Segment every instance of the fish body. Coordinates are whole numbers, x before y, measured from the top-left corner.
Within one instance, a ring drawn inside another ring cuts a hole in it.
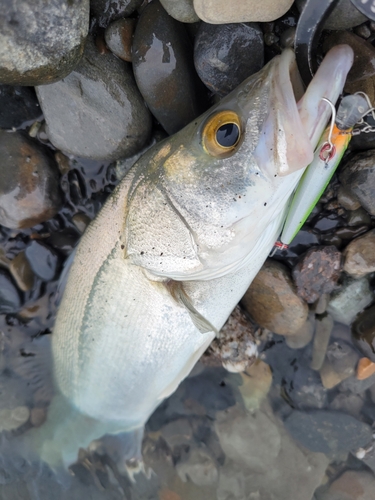
[[[104,434],[124,432],[136,434],[139,442],[144,424],[157,406],[177,388],[223,325],[265,260],[280,232],[289,200],[305,168],[312,161],[314,148],[329,118],[329,111],[320,98],[324,96],[335,102],[343,86],[352,62],[352,49],[342,45],[327,57],[305,95],[298,79],[293,52],[289,50],[274,59],[261,71],[244,82],[222,101],[175,135],[156,145],[142,156],[115,190],[84,234],[75,253],[52,336],[52,346],[55,380],[60,396],[60,403],[53,403],[47,423],[37,432],[48,435],[42,453],[46,459],[60,451],[65,462],[74,461],[78,449]],[[220,143],[219,130],[233,139],[229,147]],[[53,418],[60,422],[60,431]]]

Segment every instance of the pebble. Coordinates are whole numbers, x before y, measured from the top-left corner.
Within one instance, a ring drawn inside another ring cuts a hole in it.
[[[185,23],[194,23],[200,21],[200,20],[195,11],[194,8],[193,0],[160,0],[162,5],[169,15],[178,21]]]
[[[35,240],[26,247],[25,254],[26,257],[34,274],[44,281],[51,281],[55,277],[59,261],[57,253],[51,249],[45,244]]]
[[[303,348],[310,343],[313,337],[315,329],[315,316],[311,313],[308,318],[302,327],[292,336],[286,337],[286,343],[290,348],[295,349],[299,349]]]
[[[34,89],[29,87],[23,87],[7,85],[0,85],[0,128],[5,129],[9,129],[21,127],[23,123],[40,117],[42,113],[35,93]]]
[[[268,259],[260,270],[242,299],[242,303],[244,307],[256,322],[261,326],[275,333],[287,336],[296,334],[304,324],[308,315],[308,306],[297,294],[288,269],[283,265],[278,262]]]
[[[359,360],[357,368],[357,376],[358,380],[363,380],[371,376],[375,373],[375,363],[373,362],[369,359],[365,357]]]
[[[349,393],[341,393],[343,392],[337,394],[329,404],[329,409],[342,412],[350,415],[359,420],[363,418],[361,414],[361,410],[364,404],[364,401],[361,395],[357,394]]]
[[[21,305],[21,301],[19,293],[16,287],[13,283],[7,271],[3,269],[0,269],[0,313],[4,314],[17,312]]]
[[[80,63],[70,75],[60,82],[51,85],[37,87],[37,93],[47,124],[47,131],[49,139],[56,148],[79,157],[95,159],[116,159],[136,153],[148,140],[151,130],[151,117],[136,86],[130,67],[111,53],[100,55],[91,38],[87,38],[84,57]]]
[[[361,207],[361,205],[356,196],[349,189],[342,185],[341,184],[338,190],[337,199],[340,205],[344,208],[348,210],[354,211]]]
[[[72,217],[72,221],[76,227],[78,231],[82,234],[91,221],[89,217],[86,214],[79,212]]]
[[[374,476],[370,471],[347,470],[337,479],[329,487],[328,491],[319,496],[319,500],[374,500],[375,480]]]
[[[345,279],[341,288],[337,292],[333,293],[327,309],[334,320],[347,325],[350,325],[358,314],[373,301],[374,295],[370,287],[367,277],[356,280],[349,278]]]
[[[131,53],[132,41],[136,23],[135,18],[124,18],[113,22],[105,29],[105,40],[108,47],[111,51],[114,54],[125,61],[132,62],[132,57]]]
[[[353,158],[346,163],[340,174],[340,180],[344,186],[361,204],[366,211],[372,215],[375,215],[375,154],[374,150],[370,150],[356,154]]]
[[[0,166],[0,224],[6,227],[24,229],[49,219],[54,216],[60,207],[61,200],[58,184],[58,174],[49,155],[47,150],[42,149],[37,143],[20,133],[10,133],[0,130],[0,156],[2,160]]]
[[[34,427],[38,427],[42,425],[45,421],[47,416],[47,412],[45,408],[40,408],[36,407],[31,409],[30,416],[30,421],[33,426]]]
[[[360,208],[357,209],[352,211],[347,212],[347,218],[346,216],[347,224],[350,226],[357,226],[364,225],[371,226],[371,219],[369,215],[364,209],[360,207]]]
[[[139,89],[152,113],[169,135],[173,134],[189,123],[200,114],[202,110],[198,100],[197,78],[194,69],[192,53],[187,32],[184,26],[167,14],[158,0],[155,0],[145,7],[141,14],[135,31],[132,49],[133,70]]]
[[[319,374],[301,362],[298,364],[294,363],[294,370],[285,371],[283,374],[283,384],[282,386],[288,399],[293,407],[303,410],[325,408],[328,402],[328,397],[327,390],[323,385]]]
[[[31,289],[34,284],[35,276],[27,259],[24,251],[20,251],[17,255],[10,263],[9,270],[18,286],[21,291],[25,292]]]
[[[359,380],[355,375],[349,377],[341,382],[338,387],[339,391],[344,393],[349,391],[354,394],[362,394],[368,389],[375,384],[375,374],[363,380]]]
[[[263,34],[258,24],[254,23],[222,24],[218,25],[201,23],[195,39],[194,52],[194,64],[199,76],[208,89],[222,97],[224,97],[238,86],[244,80],[260,70],[264,64],[264,51]]]
[[[284,423],[287,429],[296,440],[308,449],[315,452],[321,452],[329,455],[353,451],[359,447],[367,445],[371,441],[372,435],[372,430],[370,426],[356,419],[351,416],[337,411],[321,410],[314,410],[307,412],[295,410],[286,419]]]
[[[328,347],[326,354],[326,358],[320,370],[320,374],[324,388],[331,389],[347,378],[353,375],[355,372],[356,365],[359,357],[357,352],[348,344],[344,342],[332,342]]]
[[[199,18],[207,23],[214,24],[240,23],[243,22],[266,22],[273,21],[281,17],[288,11],[294,0],[280,0],[276,2],[272,0],[265,0],[261,3],[255,0],[248,0],[244,2],[240,0],[233,0],[231,3],[224,0],[194,0],[194,8]]]
[[[212,457],[206,448],[202,446],[198,447],[195,446],[190,448],[188,452],[182,455],[182,456],[176,465],[176,471],[181,480],[185,482],[191,480],[196,486],[205,487],[215,485],[218,481],[219,474],[218,469]]]
[[[90,5],[91,13],[96,19],[98,26],[105,28],[113,21],[122,18],[130,16],[134,12],[141,6],[143,0],[91,0]]]
[[[51,83],[65,77],[71,72],[82,56],[84,43],[89,27],[89,0],[83,0],[79,2],[72,2],[68,0],[59,0],[47,3],[43,0],[34,0],[31,5],[28,0],[9,0],[6,5],[6,15],[2,15],[0,19],[0,83],[31,86]]]
[[[170,422],[165,425],[160,429],[160,433],[163,438],[166,442],[172,451],[176,446],[191,445],[194,441],[194,435],[192,426],[189,419],[185,418],[180,418]]]
[[[243,373],[241,375],[242,379],[242,383],[239,387],[240,392],[246,408],[247,410],[252,411],[259,409],[261,403],[266,397],[272,385],[272,373],[269,365],[260,359],[257,359],[254,364]]]
[[[353,340],[362,353],[368,358],[375,363],[375,306],[372,306],[361,313],[358,317],[353,323],[352,328]]]
[[[375,254],[374,250],[375,246],[375,230],[372,230],[350,242],[344,251],[344,271],[354,278],[361,278],[370,273],[375,271]]]
[[[280,43],[283,48],[294,48],[295,42],[296,27],[290,27],[281,34],[280,39]]]
[[[368,19],[354,6],[350,0],[339,0],[334,8],[332,12],[329,16],[324,25],[324,29],[331,30],[344,30],[352,28],[361,24]],[[299,10],[301,12],[307,0],[297,0],[296,3]]]
[[[295,283],[297,287],[297,294],[309,303],[313,303],[318,300],[322,294],[331,292],[336,288],[341,272],[341,253],[337,250],[335,246],[327,246],[323,247],[315,247],[310,249],[299,261],[293,269],[292,274]]]
[[[25,423],[29,418],[30,413],[28,408],[24,406],[19,406],[12,410],[8,409],[0,409],[0,430],[10,431],[16,429]]]

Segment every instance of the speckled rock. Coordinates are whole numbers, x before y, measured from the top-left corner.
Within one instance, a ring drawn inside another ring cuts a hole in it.
[[[355,322],[353,323],[352,328],[353,339],[355,343],[362,353],[372,361],[375,362],[375,306],[372,306],[359,315]]]
[[[35,0],[31,3],[27,0],[4,0],[0,14],[0,83],[34,86],[54,82],[69,74],[82,56],[84,40],[88,32],[89,24],[89,0]]]
[[[375,488],[375,478],[373,474],[367,471],[348,470],[343,474],[330,485],[328,491],[319,496],[319,500],[373,500]]]
[[[255,0],[248,0],[244,2],[240,0],[234,0],[230,2],[223,0],[194,0],[194,7],[198,17],[207,23],[214,24],[221,24],[247,22],[255,21],[262,22],[274,21],[286,13],[293,3],[293,0],[280,0],[276,2],[273,0],[265,0],[261,3]]]
[[[339,0],[336,5],[334,9],[324,24],[324,28],[328,30],[345,30],[359,25],[368,19],[354,7],[350,0]],[[307,0],[297,0],[296,3],[298,8],[301,12]]]
[[[194,54],[195,67],[199,76],[205,85],[213,92],[222,97],[226,95],[234,89],[244,80],[261,69],[264,64],[264,51],[263,34],[258,24],[254,23],[245,23],[214,25],[202,22],[195,39]]]
[[[0,128],[8,129],[20,127],[25,122],[38,118],[42,114],[34,89],[27,87],[20,87],[8,85],[0,85]]]
[[[350,243],[344,250],[344,271],[355,278],[360,278],[370,273],[375,271],[375,230],[371,230],[364,235],[357,238]]]
[[[375,215],[375,150],[370,150],[356,155],[346,163],[340,174],[340,180],[345,187],[361,204],[371,215]]]
[[[16,286],[13,283],[7,271],[0,268],[0,313],[6,314],[15,312],[19,309],[21,305],[21,301],[19,293]]]
[[[293,269],[292,275],[297,288],[297,294],[309,303],[314,303],[322,294],[332,292],[335,288],[341,273],[341,253],[333,246],[326,246],[324,247],[316,247],[312,248],[300,259],[298,263]]]
[[[120,18],[127,17],[135,11],[142,4],[142,0],[90,0],[90,7],[92,15],[96,18],[97,24],[101,27],[107,27],[109,23]]]
[[[158,0],[153,0],[142,12],[137,25],[134,37],[132,52],[133,68],[138,87],[152,113],[169,134],[177,132],[200,114],[201,109],[197,99],[197,77],[194,70],[192,49],[184,26],[167,14]]]
[[[134,81],[130,67],[110,53],[100,55],[92,39],[88,39],[82,61],[70,75],[60,82],[46,86],[37,87],[37,93],[47,124],[48,137],[55,147],[66,153],[70,153],[80,157],[95,159],[116,159],[136,153],[148,140],[151,130],[151,117],[145,106]]]
[[[283,389],[288,399],[293,407],[303,410],[314,409],[320,409],[326,407],[328,400],[328,395],[327,390],[322,384],[321,379],[318,373],[307,366],[305,366],[301,363],[295,370],[289,370],[283,378]]]
[[[20,133],[8,133],[0,130],[0,224],[12,228],[26,228],[47,220],[55,215],[60,205],[60,194],[58,184],[58,171],[49,155],[47,150],[42,149],[39,144]]]
[[[179,21],[185,23],[192,23],[197,22],[200,20],[196,13],[194,9],[193,0],[160,0],[161,3],[170,16]]]
[[[293,335],[300,329],[307,319],[308,313],[308,306],[297,294],[289,272],[286,267],[278,262],[271,260],[267,260],[245,294],[242,300],[243,305],[256,322],[261,326],[281,335]]]
[[[131,50],[132,42],[136,21],[134,18],[124,18],[113,22],[105,29],[105,40],[107,45],[111,52],[126,61],[131,62],[132,60]]]

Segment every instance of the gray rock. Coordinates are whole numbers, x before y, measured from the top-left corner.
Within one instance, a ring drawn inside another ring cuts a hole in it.
[[[371,215],[375,215],[375,151],[373,150],[363,152],[359,153],[346,163],[340,174],[340,180],[347,190],[352,194]]]
[[[329,487],[328,491],[319,496],[319,500],[374,500],[375,480],[374,475],[367,471],[347,470],[337,479]]]
[[[88,38],[83,59],[75,70],[66,78],[60,82],[50,85],[37,87],[37,94],[48,126],[47,131],[49,138],[56,148],[80,157],[95,159],[116,159],[134,154],[145,144],[150,134],[151,126],[151,117],[145,106],[134,81],[130,67],[110,53],[100,55],[92,40]]]
[[[368,19],[354,7],[350,0],[339,0],[333,11],[328,18],[325,23],[324,28],[330,30],[345,30],[359,25]],[[297,0],[296,3],[299,10],[302,11],[305,4],[307,0]]]
[[[344,252],[344,271],[355,278],[361,278],[370,273],[375,271],[375,230],[371,230],[349,243]]]
[[[28,291],[33,287],[34,283],[35,276],[25,255],[25,251],[20,251],[17,255],[10,263],[9,270],[18,286],[20,290],[24,291]]]
[[[261,69],[264,64],[264,51],[263,34],[258,24],[254,23],[223,24],[217,25],[201,23],[195,39],[194,54],[195,67],[199,76],[205,85],[213,92],[223,97],[233,90],[244,80]]]
[[[99,26],[106,28],[111,22],[124,17],[127,17],[135,11],[142,4],[142,0],[90,0],[90,7],[92,15],[95,17]]]
[[[329,404],[329,409],[346,413],[354,417],[354,418],[361,419],[361,410],[364,404],[364,401],[361,395],[352,393],[345,393],[339,392]]]
[[[364,311],[357,317],[352,326],[352,330],[353,338],[354,342],[363,354],[372,361],[375,362],[375,306],[372,306]]]
[[[327,311],[330,313],[334,320],[347,325],[350,325],[357,315],[359,313],[373,301],[374,295],[370,288],[368,278],[362,278],[357,280],[351,279],[346,279],[339,291],[333,294],[328,306]]]
[[[294,411],[289,415],[285,421],[285,426],[294,438],[304,446],[311,451],[334,455],[343,452],[347,452],[354,451],[358,448],[366,445],[371,441],[372,435],[372,430],[370,426],[350,416],[341,412],[322,410],[308,412]]]
[[[0,83],[16,85],[39,85],[54,82],[69,74],[82,56],[84,40],[88,32],[89,24],[89,0],[35,0],[31,3],[27,0],[6,0],[2,4],[0,15]]]
[[[195,11],[193,4],[193,0],[160,0],[161,3],[170,16],[179,21],[185,23],[192,23],[197,22],[200,20]]]
[[[213,485],[217,483],[219,475],[218,469],[213,459],[207,449],[203,447],[190,447],[189,451],[185,455],[184,453],[176,466],[176,472],[183,482],[190,480],[198,486],[205,487]]]
[[[107,45],[111,52],[126,61],[131,62],[132,60],[131,50],[132,42],[136,21],[134,18],[124,18],[113,22],[105,29],[105,40]]]
[[[55,277],[59,261],[58,256],[55,251],[51,249],[43,243],[34,240],[26,247],[25,254],[28,261],[33,272],[40,278],[44,281],[51,281]]]
[[[8,313],[12,313],[17,311],[21,305],[21,301],[19,293],[16,287],[11,280],[9,275],[7,271],[0,269],[0,313],[4,314]]]
[[[301,365],[294,371],[291,370],[284,375],[283,386],[283,390],[294,407],[302,410],[313,409],[319,409],[323,408],[327,405],[328,397],[327,389],[322,384],[321,379],[318,373],[308,367]]]
[[[337,199],[337,200],[342,207],[348,210],[353,211],[359,209],[361,206],[360,202],[359,202],[357,197],[347,188],[341,185],[340,186],[338,190]]]
[[[312,360],[310,366],[313,370],[318,370],[322,367],[326,353],[331,333],[333,329],[334,322],[332,316],[326,313],[324,315],[317,317],[316,322],[315,334],[313,343]]]
[[[49,155],[48,150],[43,148],[37,143],[20,133],[8,133],[0,130],[0,224],[12,228],[26,228],[47,220],[55,215],[59,208],[61,202],[58,184],[58,171]]]
[[[375,373],[369,377],[360,381],[355,375],[349,377],[342,382],[340,384],[338,387],[339,391],[344,393],[348,391],[354,394],[361,394],[375,384]]]
[[[37,118],[41,116],[42,112],[39,105],[34,89],[27,87],[21,87],[6,85],[0,85],[0,128],[8,129],[20,127],[23,123]]]
[[[184,26],[167,14],[159,1],[155,0],[145,7],[140,16],[135,32],[132,50],[133,68],[138,87],[152,113],[164,128],[168,134],[175,133],[199,115],[202,110],[198,100],[198,95],[202,93],[197,85],[199,80],[194,71],[193,56],[188,36]]]

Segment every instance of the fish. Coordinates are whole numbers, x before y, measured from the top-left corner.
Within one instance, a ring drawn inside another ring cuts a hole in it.
[[[347,74],[353,62],[353,52],[347,45],[333,47],[325,58],[305,93],[299,76],[293,51],[289,49],[273,59],[259,72],[247,79],[227,96],[179,132],[155,145],[140,158],[113,192],[83,235],[71,261],[52,336],[51,349],[56,393],[49,409],[47,420],[41,427],[28,432],[27,447],[33,447],[46,463],[67,466],[76,460],[78,449],[91,446],[101,437],[109,442],[114,435],[118,437],[124,463],[134,458],[141,460],[141,443],[145,423],[160,403],[174,392],[218,333],[266,259],[280,233],[290,199],[306,167],[312,161],[315,147],[328,122],[330,111],[322,96],[335,103],[343,88]]]

